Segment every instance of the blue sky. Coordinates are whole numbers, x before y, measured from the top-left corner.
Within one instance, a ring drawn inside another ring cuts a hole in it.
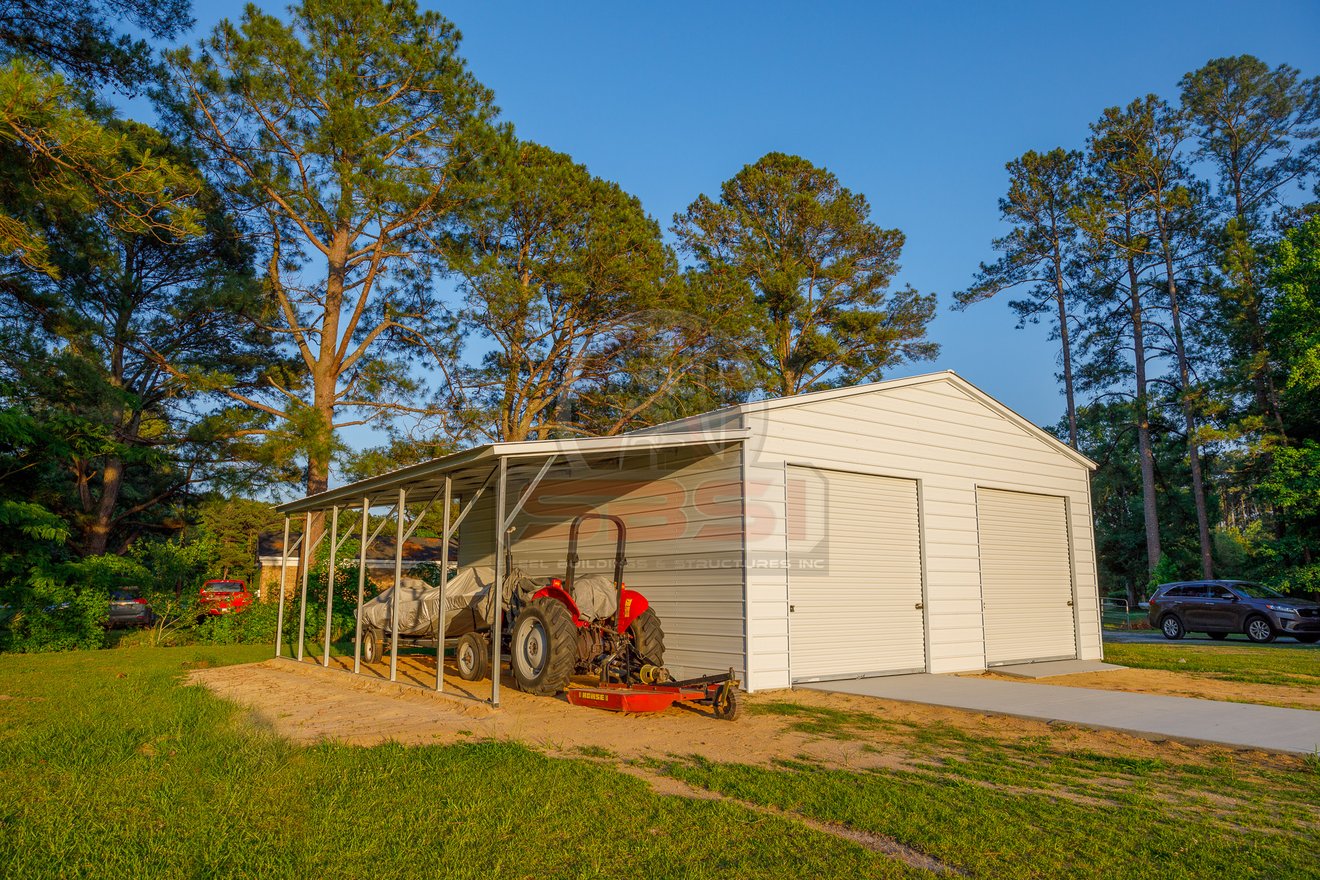
[[[1055,378],[1056,350],[1043,325],[1018,332],[1006,303],[983,303],[962,314],[949,311],[950,293],[967,285],[979,262],[992,257],[989,241],[1002,232],[996,205],[1006,186],[1004,163],[1029,149],[1082,146],[1090,122],[1105,108],[1153,92],[1175,99],[1179,77],[1214,57],[1247,53],[1320,76],[1320,2],[1285,2],[909,3],[487,2],[429,3],[463,30],[463,54],[521,136],[565,152],[636,195],[664,226],[699,193],[712,193],[741,167],[772,150],[796,153],[833,170],[845,185],[868,196],[875,222],[907,234],[899,282],[940,294],[941,308],[930,332],[944,349],[937,361],[902,372],[952,369],[1037,423],[1054,423],[1064,408]],[[241,15],[242,3],[197,3],[193,41],[222,17]]]

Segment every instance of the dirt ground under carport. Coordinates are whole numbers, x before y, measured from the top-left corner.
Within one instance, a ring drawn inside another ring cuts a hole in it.
[[[1125,734],[911,703],[813,691],[772,691],[743,696],[744,714],[734,722],[717,720],[700,709],[678,705],[660,714],[625,716],[573,706],[563,698],[534,697],[519,692],[507,675],[502,681],[500,710],[488,706],[489,682],[467,683],[448,670],[445,695],[433,692],[435,659],[411,655],[400,656],[400,683],[389,683],[387,662],[366,668],[367,675],[350,675],[351,658],[331,658],[331,669],[316,662],[275,659],[256,664],[193,670],[189,680],[249,709],[251,722],[301,744],[325,740],[364,745],[393,741],[405,744],[444,744],[483,739],[516,740],[553,756],[599,756],[630,765],[638,759],[696,755],[715,761],[769,765],[777,760],[798,759],[852,770],[910,766],[916,758],[910,747],[920,727],[946,726],[971,734],[1005,739],[1046,738],[1057,748],[1082,749],[1109,755],[1156,757],[1190,763],[1214,759],[1234,750],[1143,739]],[[843,732],[811,721],[834,717],[873,717],[878,723],[849,727]],[[1266,754],[1237,752],[1238,757],[1270,763],[1295,760]]]

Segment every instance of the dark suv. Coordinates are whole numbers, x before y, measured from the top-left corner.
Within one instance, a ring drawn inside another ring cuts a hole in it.
[[[1214,639],[1224,639],[1228,633],[1244,633],[1253,642],[1271,642],[1281,635],[1293,636],[1297,641],[1309,644],[1320,641],[1320,603],[1287,597],[1261,584],[1230,580],[1211,580],[1169,583],[1159,586],[1149,601],[1149,620],[1152,626],[1159,628],[1167,639],[1180,639],[1188,632],[1204,632]]]

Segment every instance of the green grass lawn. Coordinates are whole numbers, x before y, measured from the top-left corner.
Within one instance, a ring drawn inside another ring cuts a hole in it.
[[[644,782],[592,762],[550,759],[516,744],[491,742],[444,747],[295,747],[248,724],[243,712],[196,688],[176,684],[188,667],[264,659],[271,652],[265,646],[104,651],[0,658],[0,874],[11,877],[482,877],[652,877],[915,876],[906,866],[788,819],[756,815],[737,805],[657,796]]]
[[[552,759],[514,743],[484,742],[450,746],[297,747],[259,728],[243,711],[178,680],[191,667],[264,659],[265,646],[122,650],[0,658],[0,873],[9,877],[553,877],[930,877],[905,863],[799,821],[803,818],[886,836],[973,877],[1316,877],[1313,841],[1320,835],[1320,763],[1249,764],[1230,756],[1192,763],[1081,752],[1052,737],[1013,740],[971,735],[949,726],[902,724],[880,715],[807,708],[790,700],[757,706],[816,736],[853,744],[882,729],[902,770],[834,770],[787,755],[777,768],[719,764],[680,756],[656,756],[648,769],[721,794],[723,801],[657,796],[644,782],[613,768],[608,753],[581,760]]]
[[[1320,648],[1313,646],[1280,644],[1268,646],[1254,646],[1243,643],[1227,643],[1219,645],[1195,645],[1177,642],[1166,644],[1135,644],[1110,642],[1105,645],[1105,661],[1129,667],[1168,670],[1241,682],[1311,688],[1320,688]]]

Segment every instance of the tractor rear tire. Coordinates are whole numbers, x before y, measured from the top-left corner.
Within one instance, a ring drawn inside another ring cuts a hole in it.
[[[647,664],[657,667],[663,667],[665,650],[664,633],[659,616],[649,607],[630,624],[629,629],[633,636],[634,649],[641,664]]]
[[[510,664],[520,689],[527,693],[540,696],[551,696],[565,690],[575,667],[577,656],[577,629],[566,606],[558,600],[547,596],[534,600],[526,606],[514,623],[510,641]]]
[[[489,642],[476,633],[466,633],[458,639],[455,649],[455,663],[460,676],[464,681],[477,681],[486,677],[488,668]]]

